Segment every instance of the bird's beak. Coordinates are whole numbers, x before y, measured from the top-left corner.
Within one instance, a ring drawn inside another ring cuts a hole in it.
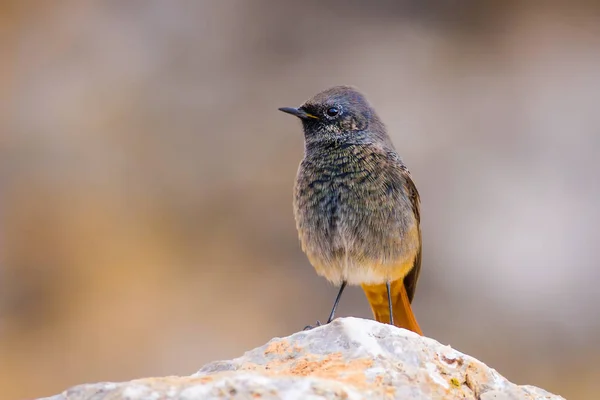
[[[301,119],[319,119],[318,117],[313,115],[306,112],[301,108],[284,107],[277,109],[279,110],[286,113],[293,115]]]

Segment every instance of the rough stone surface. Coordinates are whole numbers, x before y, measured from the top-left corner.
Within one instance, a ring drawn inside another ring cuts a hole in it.
[[[534,400],[562,398],[535,387],[515,385],[481,362],[436,341],[405,330],[373,321],[354,318],[340,318],[328,325],[294,334],[285,338],[276,338],[236,359],[209,363],[192,376],[149,378],[120,383],[101,383],[76,386],[47,400],[78,400],[83,399],[104,400],[121,399],[180,400],[205,399],[420,399]]]

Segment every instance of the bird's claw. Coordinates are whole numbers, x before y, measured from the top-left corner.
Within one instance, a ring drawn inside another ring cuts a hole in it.
[[[313,329],[317,327],[322,326],[322,324],[317,320],[315,325],[314,326],[308,325],[303,328],[303,331],[305,331]]]

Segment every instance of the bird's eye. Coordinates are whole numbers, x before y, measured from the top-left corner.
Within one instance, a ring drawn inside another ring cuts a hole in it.
[[[335,117],[340,114],[340,109],[341,108],[333,106],[335,107],[331,107],[327,108],[326,113],[327,116],[330,117]]]

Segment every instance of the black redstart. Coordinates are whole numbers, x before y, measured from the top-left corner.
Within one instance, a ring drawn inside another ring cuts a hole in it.
[[[420,270],[421,259],[420,204],[419,195],[408,170],[399,157],[380,119],[362,94],[352,87],[338,86],[319,93],[298,108],[279,108],[284,112],[294,115],[302,121],[305,139],[304,157],[300,164],[294,190],[294,212],[302,248],[317,273],[340,288],[327,322],[331,322],[346,284],[362,286],[377,321],[389,323],[422,334],[411,308]]]

